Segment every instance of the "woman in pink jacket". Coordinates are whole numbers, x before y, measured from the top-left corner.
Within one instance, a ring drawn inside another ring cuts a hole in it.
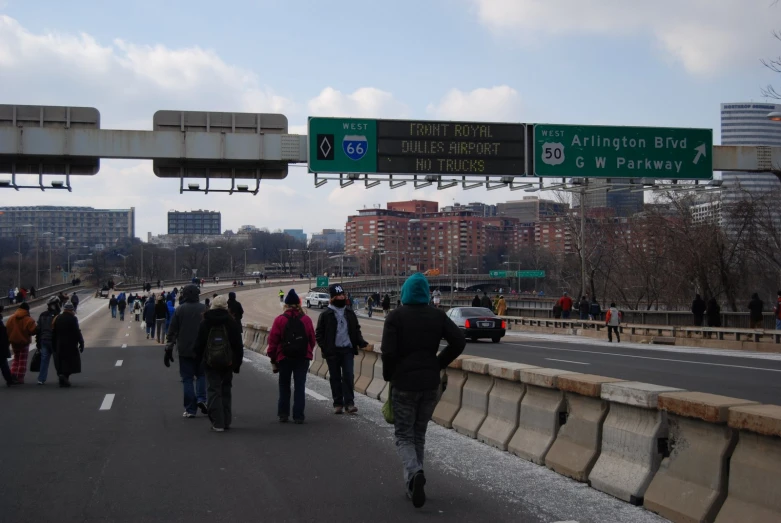
[[[291,374],[293,378],[294,388],[293,423],[300,424],[304,423],[305,393],[306,379],[310,362],[313,358],[313,351],[316,343],[314,327],[311,320],[305,313],[301,306],[301,300],[292,288],[284,299],[284,312],[276,318],[269,333],[269,342],[267,353],[271,361],[274,372],[279,374],[279,387],[278,416],[280,422],[287,422],[290,416]]]

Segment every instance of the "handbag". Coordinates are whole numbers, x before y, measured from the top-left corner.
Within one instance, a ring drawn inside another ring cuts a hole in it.
[[[395,423],[393,408],[392,403],[392,383],[388,383],[388,397],[382,407],[382,413],[387,423],[391,424]]]
[[[30,368],[30,372],[40,372],[41,362],[41,351],[37,348],[33,350],[31,359]]]

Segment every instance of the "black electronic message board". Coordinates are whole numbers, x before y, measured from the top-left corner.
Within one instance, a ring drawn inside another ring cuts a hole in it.
[[[377,120],[377,172],[464,175],[525,175],[525,124],[471,122],[388,120]]]

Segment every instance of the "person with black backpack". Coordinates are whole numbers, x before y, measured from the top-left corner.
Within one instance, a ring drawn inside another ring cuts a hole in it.
[[[306,379],[310,362],[313,358],[313,352],[316,342],[313,323],[302,308],[300,298],[292,288],[284,299],[284,312],[276,318],[269,333],[267,354],[270,359],[275,373],[279,372],[279,389],[278,412],[279,422],[286,423],[290,417],[291,375],[294,385],[293,422],[301,425],[304,421]]]
[[[232,373],[238,374],[243,360],[243,343],[240,329],[228,310],[227,300],[224,295],[219,295],[212,300],[210,311],[206,311],[199,328],[194,350],[197,360],[204,363],[208,387],[207,396],[208,414],[212,424],[212,431],[221,432],[230,428],[232,420]]]

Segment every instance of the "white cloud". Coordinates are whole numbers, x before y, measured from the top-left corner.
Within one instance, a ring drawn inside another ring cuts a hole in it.
[[[454,88],[444,96],[438,104],[429,104],[427,111],[434,119],[457,120],[494,121],[516,121],[520,118],[521,102],[519,93],[514,89],[505,85],[488,88],[479,88],[469,92],[464,92]]]
[[[641,2],[622,0],[471,0],[482,23],[498,34],[516,37],[542,47],[546,36],[566,37],[596,34],[617,37],[650,36],[663,51],[678,61],[691,73],[702,74],[723,71],[773,53],[775,42],[770,35],[781,15],[781,6],[773,6],[771,0],[656,0],[652,2]]]
[[[395,99],[391,93],[372,87],[363,87],[350,94],[345,94],[328,86],[315,98],[309,101],[309,113],[313,116],[369,117],[370,118],[406,118],[409,113],[409,108],[403,103]]]

